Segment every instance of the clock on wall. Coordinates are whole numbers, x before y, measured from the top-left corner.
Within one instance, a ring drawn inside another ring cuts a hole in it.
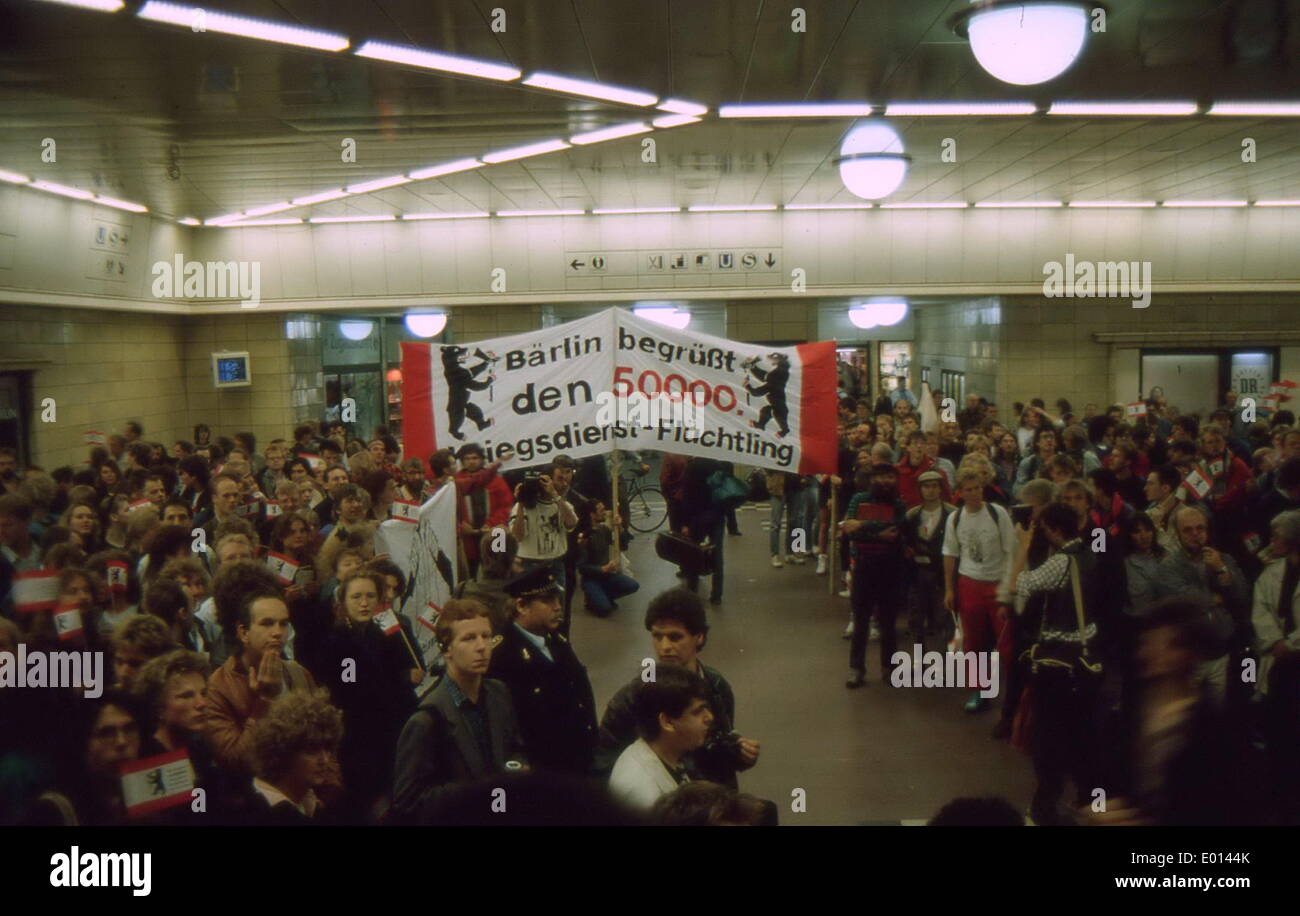
[[[249,354],[246,350],[241,352],[218,352],[212,354],[212,360],[214,387],[219,388],[246,387],[251,386],[251,370]]]

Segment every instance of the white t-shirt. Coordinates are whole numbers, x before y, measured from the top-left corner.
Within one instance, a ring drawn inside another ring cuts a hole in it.
[[[560,558],[566,553],[568,545],[566,529],[561,519],[559,502],[548,502],[540,501],[531,509],[525,509],[522,503],[514,503],[511,513],[512,521],[522,513],[526,518],[524,536],[519,541],[517,553],[518,558],[534,560]]]
[[[964,505],[950,516],[946,526],[943,549],[944,557],[959,557],[958,573],[971,579],[999,582],[999,593],[1009,592],[1009,577],[1014,556],[1016,540],[1008,512],[1000,507],[987,503],[977,513],[971,513]],[[957,519],[961,517],[961,525],[957,526]]]

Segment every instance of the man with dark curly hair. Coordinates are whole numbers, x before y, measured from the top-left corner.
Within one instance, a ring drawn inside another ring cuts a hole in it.
[[[331,808],[342,788],[337,756],[343,733],[343,714],[331,704],[325,689],[290,691],[274,701],[266,714],[253,729],[252,746],[256,775],[252,782],[253,802],[250,821],[266,825],[296,825],[320,823],[327,817],[325,798]]]

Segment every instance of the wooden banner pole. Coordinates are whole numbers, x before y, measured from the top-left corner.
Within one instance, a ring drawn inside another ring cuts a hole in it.
[[[831,486],[830,507],[826,547],[828,554],[828,593],[834,595],[838,590],[836,584],[837,576],[836,569],[840,543],[837,521],[838,513],[838,487],[832,482]]]
[[[621,559],[621,522],[615,523],[614,519],[621,516],[620,508],[620,485],[621,457],[619,448],[614,448],[611,456],[612,502],[608,516],[612,532],[612,562],[619,563]]]

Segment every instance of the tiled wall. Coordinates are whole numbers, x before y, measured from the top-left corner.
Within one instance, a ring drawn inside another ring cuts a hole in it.
[[[521,333],[541,327],[541,307],[536,305],[504,305],[496,306],[454,307],[449,310],[448,338],[458,343],[465,343]]]
[[[913,386],[919,389],[922,367],[930,367],[930,384],[937,390],[940,384],[941,369],[965,373],[965,392],[984,395],[1000,405],[1006,402],[1005,377],[999,370],[1005,330],[1005,317],[998,299],[990,297],[962,302],[937,305],[924,305],[916,309],[916,337],[913,360]]]
[[[289,438],[294,425],[304,419],[317,418],[323,413],[323,382],[321,378],[318,320],[310,316],[254,313],[189,318],[184,322],[185,364],[190,423],[206,422],[218,436],[251,430],[258,438],[259,448],[273,438]],[[248,388],[215,389],[212,378],[211,353],[222,350],[248,351],[253,384]]]
[[[1300,330],[1300,307],[1294,294],[1183,294],[1162,296],[1157,293],[1148,308],[1135,310],[1127,300],[1076,301],[1030,297],[1003,297],[1003,377],[1009,401],[1043,397],[1049,404],[1062,396],[1078,407],[1088,402],[1111,403],[1130,399],[1136,392],[1117,389],[1117,381],[1128,376],[1114,361],[1127,355],[1135,360],[1137,347],[1182,349],[1223,346],[1278,346],[1279,332]],[[1097,332],[1152,332],[1153,336],[1120,347],[1094,340]],[[1215,335],[1225,330],[1254,333],[1248,340],[1227,343]],[[1284,351],[1281,372],[1284,378],[1296,369]],[[1169,340],[1168,332],[1183,332],[1182,340]]]
[[[129,419],[142,422],[148,439],[174,440],[188,424],[182,320],[178,317],[105,311],[0,305],[0,369],[27,367],[10,361],[35,361],[32,383],[33,420],[30,436],[33,463],[49,468],[82,462],[88,455],[83,433],[92,429],[108,434],[120,431]],[[43,399],[54,398],[55,423],[41,422]]]
[[[797,300],[753,301],[733,303],[728,307],[728,338],[749,342],[784,341],[808,341],[818,339],[816,299],[801,299]]]

